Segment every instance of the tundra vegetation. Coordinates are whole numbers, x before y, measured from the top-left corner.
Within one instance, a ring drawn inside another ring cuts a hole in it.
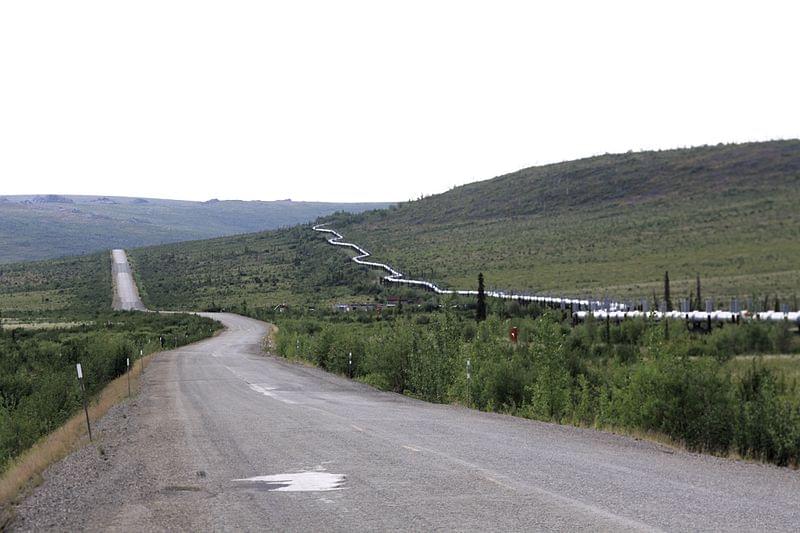
[[[474,311],[445,306],[447,311],[412,311],[410,306],[375,314],[355,312],[334,314],[316,312],[294,317],[284,312],[270,317],[280,325],[275,347],[281,356],[309,361],[329,371],[350,376],[377,387],[434,402],[453,403],[545,421],[663,436],[694,450],[718,454],[733,453],[782,465],[797,465],[800,458],[800,367],[791,355],[800,353],[800,339],[786,324],[750,323],[713,329],[708,333],[689,332],[680,322],[672,323],[668,340],[662,324],[637,319],[608,325],[592,321],[574,326],[558,312],[495,303],[486,321],[475,322]],[[508,339],[511,326],[520,330],[517,344]],[[471,366],[471,380],[467,380],[467,360]]]
[[[111,260],[108,252],[89,255],[26,263],[20,263],[0,265],[0,318],[23,320],[47,320],[53,318],[89,318],[111,309]]]
[[[287,304],[293,307],[314,307],[340,301],[371,301],[381,296],[382,288],[377,283],[378,273],[348,261],[346,255],[334,249],[306,225],[278,231],[128,250],[144,304],[157,309],[222,309],[246,313],[254,308]]]

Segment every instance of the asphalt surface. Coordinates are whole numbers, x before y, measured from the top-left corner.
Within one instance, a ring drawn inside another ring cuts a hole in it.
[[[43,485],[18,508],[18,529],[101,530],[429,530],[797,530],[800,525],[800,475],[798,471],[683,452],[652,443],[605,433],[426,403],[391,393],[379,392],[358,383],[262,354],[261,343],[270,326],[235,314],[213,315],[228,327],[222,334],[197,344],[161,354],[147,369],[140,397],[109,415],[99,427],[101,454],[89,446],[48,470]],[[241,481],[260,476],[274,476],[260,481]],[[300,474],[293,484],[288,474]]]
[[[120,249],[116,249],[112,251],[112,274],[115,290],[113,304],[114,310],[140,310],[144,311],[146,309],[139,296],[137,288],[132,275],[125,251]]]

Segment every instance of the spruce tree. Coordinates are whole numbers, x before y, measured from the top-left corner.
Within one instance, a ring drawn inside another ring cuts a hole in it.
[[[667,311],[669,312],[673,310],[670,294],[670,283],[669,278],[668,271],[665,271],[664,284],[664,298],[666,306]]]
[[[477,297],[476,318],[477,321],[484,321],[486,318],[486,301],[484,285],[484,281],[483,274],[479,272],[478,281],[478,293]]]
[[[697,304],[696,309],[697,311],[701,311],[702,302],[701,291],[701,285],[699,273],[698,272],[696,279],[696,286]]]

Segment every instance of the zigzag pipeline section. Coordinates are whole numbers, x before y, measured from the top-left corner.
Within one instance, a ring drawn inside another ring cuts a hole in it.
[[[589,315],[602,320],[608,319],[617,321],[631,318],[672,319],[696,323],[707,322],[724,322],[737,323],[743,320],[786,321],[800,324],[800,312],[779,312],[771,311],[752,313],[746,310],[737,310],[738,304],[732,301],[732,311],[667,311],[647,310],[646,300],[642,304],[642,310],[638,310],[632,305],[620,302],[523,294],[492,290],[484,292],[487,297],[533,303],[564,310],[570,309],[577,320],[585,320]],[[335,230],[326,228],[326,223],[313,226],[314,231],[333,235],[327,241],[330,245],[351,248],[359,253],[351,259],[358,264],[383,270],[390,274],[383,278],[386,282],[419,287],[441,295],[477,296],[478,292],[474,290],[455,290],[443,289],[431,282],[406,278],[403,274],[387,264],[364,260],[372,255],[358,245],[344,241],[344,237]]]

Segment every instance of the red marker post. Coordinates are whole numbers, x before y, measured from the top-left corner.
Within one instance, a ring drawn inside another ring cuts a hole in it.
[[[510,341],[516,344],[518,340],[518,328],[516,327],[511,327],[509,333]]]
[[[93,441],[88,410],[85,387],[83,380],[83,374],[81,364],[77,363],[76,367],[77,371],[78,380],[81,388],[83,404],[90,441],[91,442]]]

